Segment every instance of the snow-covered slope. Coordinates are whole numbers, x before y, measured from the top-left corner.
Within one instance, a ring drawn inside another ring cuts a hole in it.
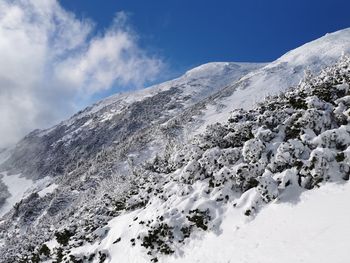
[[[254,219],[247,219],[240,210],[230,207],[226,210],[222,216],[223,221],[218,232],[199,233],[195,239],[189,241],[182,249],[181,254],[175,256],[160,258],[158,262],[177,263],[227,263],[240,262],[249,263],[253,262],[262,263],[294,263],[298,262],[317,263],[347,263],[349,259],[347,246],[350,242],[350,230],[349,226],[350,216],[348,205],[348,201],[350,197],[350,184],[341,185],[337,184],[329,184],[315,190],[303,193],[295,200],[287,198],[273,203],[262,209]],[[100,243],[96,243],[90,246],[80,247],[72,250],[72,253],[85,255],[95,250],[107,251],[110,256],[109,262],[149,263],[150,259],[141,248],[130,246],[130,232],[136,235],[138,230],[130,230],[129,225],[139,214],[134,212],[116,218],[107,225],[111,228],[107,237]],[[120,238],[119,242],[113,243]]]
[[[126,110],[131,103],[139,102],[163,92],[169,91],[171,89],[177,88],[181,96],[178,100],[181,100],[181,107],[189,106],[214,93],[226,86],[238,80],[243,76],[259,68],[263,67],[266,63],[246,63],[224,62],[212,62],[197,67],[187,72],[182,76],[176,79],[172,80],[140,90],[131,92],[119,93],[111,96],[100,101],[78,113],[68,120],[58,125],[73,125],[77,120],[85,117],[89,117],[85,123],[85,126],[91,126],[95,120],[97,116],[101,122],[103,122],[110,119]],[[57,127],[57,126],[40,132],[40,135],[44,135]]]
[[[103,149],[116,147],[123,150],[121,154],[133,153],[133,162],[140,162],[160,151],[170,136],[172,140],[184,141],[196,134],[202,132],[208,124],[226,120],[233,109],[240,108],[248,109],[266,97],[283,91],[299,82],[306,69],[316,73],[323,67],[331,64],[338,60],[342,53],[350,53],[350,29],[345,29],[325,36],[291,51],[275,61],[266,65],[250,63],[209,63],[189,71],[180,78],[143,90],[132,93],[118,94],[95,104],[58,125],[45,131],[35,131],[29,135],[17,145],[9,161],[3,166],[2,170],[9,170],[15,173],[21,173],[32,178],[39,178],[49,175],[59,175],[74,170],[79,159],[90,159]],[[118,167],[128,174],[129,168],[124,164]],[[143,141],[137,145],[133,143]],[[143,147],[142,154],[138,154]]]
[[[306,262],[311,263],[345,263],[349,261],[348,249],[347,247],[350,242],[350,230],[349,226],[350,216],[348,201],[350,197],[350,185],[329,184],[313,191],[305,192],[296,200],[283,200],[272,204],[260,211],[254,220],[248,221],[235,209],[231,208],[225,213],[220,234],[211,233],[188,244],[183,252],[183,257],[171,258],[165,262],[188,263],[202,262],[219,263],[233,262],[286,263]],[[138,262],[148,262],[143,259]]]
[[[3,170],[8,170],[14,173],[21,173],[30,178],[40,178],[50,175],[60,175],[65,172],[70,172],[77,167],[75,163],[82,159],[94,158],[98,152],[109,147],[132,148],[129,145],[125,146],[128,140],[135,141],[131,137],[156,127],[182,112],[186,109],[238,79],[251,71],[263,66],[265,64],[249,63],[208,63],[188,72],[179,78],[168,82],[135,92],[114,95],[93,105],[78,113],[71,118],[47,130],[41,131],[34,131],[17,144],[10,158],[3,166]],[[151,147],[159,148],[164,136],[158,132],[157,140],[159,145]],[[152,140],[151,136],[146,135],[148,141]],[[139,151],[141,146],[134,147]]]
[[[82,246],[75,246],[79,234],[72,234],[76,239],[72,242],[68,253],[78,259],[87,256],[103,258],[108,262],[120,261],[135,262],[235,262],[292,262],[296,260],[308,262],[331,261],[347,263],[346,244],[336,244],[342,227],[346,227],[350,214],[346,210],[346,202],[341,198],[347,198],[349,186],[342,184],[350,179],[350,58],[346,58],[335,66],[328,69],[317,77],[305,79],[296,90],[271,98],[249,112],[236,110],[226,124],[217,124],[207,128],[206,132],[180,150],[153,161],[135,178],[136,192],[118,200],[117,210],[122,212],[99,231],[98,242],[88,242]],[[288,256],[289,251],[297,252],[294,256]],[[324,242],[327,238],[335,243]],[[340,226],[333,227],[338,220]],[[331,202],[339,202],[335,207]],[[80,233],[79,227],[73,231]]]
[[[306,70],[316,73],[326,66],[332,64],[338,60],[343,53],[350,54],[350,28],[328,34],[314,41],[310,42],[287,53],[275,61],[259,69],[248,74],[225,89],[220,91],[211,98],[209,98],[203,111],[204,116],[201,117],[202,123],[198,131],[203,131],[206,125],[227,119],[231,110],[238,108],[250,109],[255,104],[270,95],[274,95],[291,87],[297,85],[302,78]]]
[[[295,89],[266,100],[250,111],[235,110],[226,123],[211,125],[204,133],[189,143],[153,160],[136,171],[132,181],[132,187],[112,192],[110,188],[103,192],[103,199],[95,207],[85,206],[86,211],[79,209],[56,230],[55,238],[47,238],[45,245],[50,247],[51,254],[45,256],[40,251],[44,245],[39,243],[34,254],[41,259],[49,258],[85,262],[90,258],[92,262],[203,262],[221,262],[239,260],[243,262],[268,262],[272,256],[276,262],[293,262],[297,260],[322,260],[328,251],[328,260],[346,263],[346,252],[342,251],[345,245],[323,244],[325,239],[336,240],[341,229],[337,227],[328,231],[336,219],[344,228],[350,215],[346,212],[335,210],[347,203],[340,198],[346,198],[350,173],[350,57],[344,57],[339,63],[315,77],[308,77]],[[304,216],[306,209],[315,209],[313,216],[323,215],[333,200],[340,203],[327,212],[339,211],[336,216],[330,215],[314,222]],[[292,257],[286,255],[287,248],[299,253]],[[292,222],[283,220],[286,216],[291,215]],[[317,248],[326,248],[320,253],[315,255]],[[28,253],[22,252],[24,260]]]
[[[24,199],[25,193],[32,185],[33,187],[33,181],[20,176],[20,174],[16,175],[7,175],[5,172],[4,174],[0,174],[1,177],[0,177],[3,183],[6,187],[7,188],[10,195],[3,204],[0,208],[0,217],[2,216],[10,210],[16,203],[20,201],[21,201],[23,197]]]
[[[180,78],[133,93],[118,94],[101,101],[48,130],[31,132],[11,150],[11,156],[0,166],[0,170],[12,176],[19,173],[35,181],[24,197],[0,220],[0,262],[39,262],[49,258],[73,262],[98,262],[146,262],[159,260],[166,262],[202,262],[205,257],[211,262],[235,261],[228,245],[221,249],[222,257],[209,257],[209,248],[213,242],[220,243],[228,240],[238,246],[253,242],[231,238],[237,225],[250,238],[256,229],[265,223],[273,207],[282,214],[270,222],[279,233],[280,219],[286,211],[284,207],[291,201],[297,205],[309,195],[305,190],[320,186],[325,190],[327,181],[342,182],[349,179],[349,146],[348,101],[348,72],[339,77],[331,70],[317,78],[307,77],[296,93],[292,92],[270,99],[259,106],[253,106],[269,95],[277,94],[296,84],[302,79],[305,68],[317,73],[323,67],[337,61],[343,52],[350,53],[350,30],[346,29],[326,36],[294,50],[270,64],[228,63],[210,63],[189,71]],[[247,255],[247,250],[237,248],[240,262],[249,262],[254,253]],[[228,124],[207,125],[228,120]],[[0,189],[7,189],[6,185],[0,180]],[[232,116],[231,111],[241,107],[247,111],[235,110]],[[52,250],[49,256],[45,244]],[[346,58],[342,65],[350,64]],[[6,192],[2,200],[9,199]],[[273,201],[273,206],[263,205]],[[339,79],[346,84],[337,83]]]

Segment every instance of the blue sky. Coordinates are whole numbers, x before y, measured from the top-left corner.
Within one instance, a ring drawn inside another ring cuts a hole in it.
[[[350,26],[350,0],[344,0],[214,0],[200,1],[192,0],[46,0],[0,0],[0,117],[0,148],[14,143],[24,135],[36,128],[47,128],[69,117],[78,111],[102,98],[115,93],[133,89],[138,89],[179,76],[187,70],[204,63],[218,61],[255,62],[266,62],[274,60],[288,51],[328,33]]]
[[[165,60],[175,74],[200,64],[212,61],[237,61],[260,62],[272,61],[288,51],[302,44],[318,38],[326,33],[345,28],[350,26],[350,1],[346,0],[246,0],[207,0],[203,1],[193,0],[178,0],[174,1],[162,0],[143,1],[139,0],[105,0],[101,1],[93,0],[60,0],[61,4],[81,17],[87,17],[92,19],[96,22],[97,30],[108,27],[116,11],[124,11],[130,13],[130,22],[138,34],[141,45],[158,54]]]

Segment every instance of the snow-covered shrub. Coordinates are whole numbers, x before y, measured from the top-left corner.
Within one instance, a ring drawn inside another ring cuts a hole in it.
[[[241,163],[234,167],[234,174],[233,176],[234,184],[236,188],[243,192],[258,185],[257,177],[261,175],[263,172],[263,167],[261,167],[258,163],[252,164],[245,163]]]
[[[208,126],[205,132],[201,138],[201,144],[200,146],[204,149],[206,149],[218,146],[221,148],[225,148],[227,143],[224,137],[227,133],[228,132],[228,128],[227,126],[220,123],[216,123]]]
[[[189,184],[193,183],[195,179],[199,179],[201,175],[201,167],[200,162],[199,162],[195,160],[192,160],[188,162],[183,169],[181,175],[181,181],[182,181]]]
[[[272,177],[272,173],[268,172],[265,172],[262,176],[258,178],[259,185],[258,183],[257,188],[257,190],[261,196],[264,202],[265,201],[266,203],[270,202],[278,197],[279,192],[278,191],[278,184]]]
[[[128,180],[107,180],[113,172],[112,166],[99,174],[96,162],[112,161],[113,151],[103,151],[96,157],[96,161],[89,164],[78,164],[80,170],[85,165],[89,168],[83,173],[82,180],[76,180],[75,173],[64,179],[70,181],[70,187],[56,195],[41,197],[37,194],[24,199],[10,215],[22,226],[26,226],[29,234],[33,231],[33,236],[41,236],[30,227],[36,222],[48,222],[40,229],[47,237],[34,240],[18,234],[13,235],[25,239],[22,243],[28,245],[19,248],[6,236],[9,228],[14,234],[19,232],[16,226],[0,224],[0,237],[6,240],[8,247],[16,248],[16,255],[9,250],[2,253],[7,262],[29,262],[41,259],[38,253],[33,256],[31,251],[38,251],[44,242],[54,238],[54,234],[51,225],[64,230],[59,224],[61,218],[69,218],[69,235],[62,230],[59,235],[59,247],[52,249],[50,258],[59,262],[72,260],[102,261],[108,258],[106,251],[97,250],[85,255],[72,255],[71,248],[102,241],[108,231],[107,222],[113,217],[134,213],[138,215],[130,222],[130,246],[142,246],[150,256],[151,261],[157,262],[159,253],[168,254],[177,253],[188,238],[195,236],[199,231],[218,231],[220,227],[222,216],[229,206],[238,208],[244,215],[251,217],[258,212],[260,207],[279,198],[285,193],[297,193],[320,186],[328,181],[337,182],[349,180],[350,170],[350,96],[349,92],[350,76],[350,57],[344,57],[337,64],[324,70],[317,76],[308,75],[297,87],[277,96],[270,97],[252,110],[235,110],[229,118],[227,123],[212,125],[186,145],[175,147],[169,146],[164,156],[160,155],[148,163],[141,164]],[[73,192],[86,191],[78,198]],[[133,113],[137,119],[136,112],[142,109],[135,107]],[[97,183],[102,179],[109,185]],[[115,242],[120,243],[120,236]]]
[[[233,175],[233,172],[228,168],[224,166],[218,171],[213,174],[213,178],[215,182],[215,185],[218,186],[221,184],[223,184],[229,180],[232,179]]]
[[[313,143],[319,147],[330,148],[335,148],[340,150],[344,150],[350,142],[350,128],[347,124],[336,129],[329,130],[325,131],[321,134],[315,138],[313,139]]]
[[[213,147],[215,148],[211,148],[205,151],[202,156],[198,161],[201,166],[205,171],[206,174],[210,175],[215,171],[219,169],[218,160],[220,158],[221,154],[221,149],[218,147]]]
[[[216,124],[209,126],[205,133],[197,137],[181,151],[174,153],[172,158],[177,161],[178,172],[170,173],[169,182],[166,176],[162,185],[170,185],[166,200],[159,197],[170,208],[176,207],[176,202],[170,189],[174,189],[174,182],[178,183],[174,191],[178,197],[186,197],[186,205],[182,205],[183,201],[179,201],[177,212],[173,216],[158,224],[160,229],[151,227],[147,235],[146,243],[151,255],[163,249],[165,253],[177,251],[174,242],[181,242],[199,230],[206,231],[215,229],[214,225],[221,223],[217,216],[225,205],[234,200],[233,206],[243,210],[245,215],[252,216],[258,211],[259,207],[278,198],[281,193],[290,187],[310,189],[328,181],[349,180],[350,166],[350,139],[348,87],[350,80],[350,59],[346,57],[336,65],[325,70],[318,76],[308,76],[298,87],[278,96],[268,98],[265,102],[259,104],[256,109],[251,111],[235,110],[226,124]],[[235,199],[236,194],[241,194],[239,200]],[[199,209],[198,204],[207,204]],[[160,214],[169,215],[165,211]]]
[[[249,163],[251,162],[254,163],[258,161],[260,159],[265,147],[264,143],[259,139],[250,139],[244,143],[242,153],[244,160]]]
[[[245,122],[247,123],[229,123],[229,131],[223,138],[225,142],[223,148],[234,147],[242,147],[244,143],[248,140],[253,138],[254,136],[252,133],[252,126],[250,122]]]
[[[273,158],[268,166],[269,169],[274,172],[282,172],[282,171],[290,168],[296,165],[296,164],[301,158],[303,154],[308,155],[309,149],[299,140],[287,140],[289,141],[280,143],[276,150]]]
[[[241,149],[239,148],[228,148],[226,149],[222,149],[221,152],[220,156],[217,160],[218,163],[220,167],[224,166],[228,166],[229,167],[235,165],[239,160],[241,157]]]

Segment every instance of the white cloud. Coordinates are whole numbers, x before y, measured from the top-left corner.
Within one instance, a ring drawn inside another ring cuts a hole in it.
[[[102,34],[93,36],[94,28],[92,21],[76,19],[75,15],[63,9],[56,0],[0,0],[0,147],[14,143],[22,136],[33,129],[46,127],[55,123],[75,111],[80,99],[90,98],[93,94],[120,85],[141,87],[145,82],[154,78],[160,71],[162,64],[160,60],[150,55],[138,46],[137,37],[127,26],[127,17],[125,13],[118,13],[111,26]]]

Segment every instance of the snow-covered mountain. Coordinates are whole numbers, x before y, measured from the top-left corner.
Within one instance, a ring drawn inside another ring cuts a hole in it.
[[[350,53],[350,28],[325,36],[289,52],[272,63],[209,63],[189,71],[177,79],[136,92],[115,95],[99,102],[78,113],[71,118],[47,130],[32,132],[11,149],[1,152],[0,171],[0,217],[0,262],[94,262],[175,262],[234,262],[236,253],[238,262],[273,262],[268,259],[277,255],[270,246],[276,246],[282,251],[288,246],[257,242],[254,238],[269,239],[268,233],[254,234],[260,228],[268,229],[267,224],[276,229],[271,238],[277,238],[285,225],[279,221],[290,213],[287,203],[297,204],[311,194],[305,190],[321,186],[321,191],[330,191],[341,198],[347,194],[337,189],[338,185],[322,186],[327,182],[342,182],[349,179],[349,78],[350,59],[345,57],[334,66],[320,73],[321,69],[337,62],[343,53]],[[319,230],[330,226],[326,218],[312,233],[327,238]],[[297,88],[282,95],[271,97],[297,85],[304,77],[305,69],[311,72]],[[315,201],[296,210],[301,221],[305,209],[316,207]],[[222,256],[209,257],[211,247]],[[273,220],[269,219],[275,212],[282,212]],[[231,242],[237,251],[232,255]],[[319,252],[318,262],[324,258]],[[339,253],[338,248],[329,251]],[[340,220],[345,217],[333,217]]]
[[[346,29],[328,34],[316,40],[290,51],[275,61],[255,71],[249,73],[238,81],[233,83],[210,98],[206,104],[206,109],[203,118],[205,125],[201,126],[201,130],[208,124],[226,120],[233,109],[241,108],[248,109],[252,108],[254,104],[262,100],[267,96],[276,94],[296,85],[302,78],[306,70],[313,72],[319,72],[322,68],[336,62],[343,53],[350,54],[350,29]]]
[[[60,175],[66,172],[70,172],[76,168],[76,164],[81,158],[85,162],[90,158],[94,158],[97,153],[104,149],[117,147],[119,152],[122,148],[140,151],[140,144],[135,145],[135,140],[158,141],[158,145],[152,147],[161,147],[164,135],[162,131],[155,132],[158,134],[143,136],[149,132],[158,129],[163,124],[186,109],[248,73],[264,65],[265,64],[241,63],[209,63],[189,71],[183,76],[177,79],[136,92],[113,95],[78,113],[71,118],[47,130],[36,130],[27,136],[13,148],[11,158],[5,162],[3,169],[16,173],[22,173],[29,178],[39,179],[46,176]]]

